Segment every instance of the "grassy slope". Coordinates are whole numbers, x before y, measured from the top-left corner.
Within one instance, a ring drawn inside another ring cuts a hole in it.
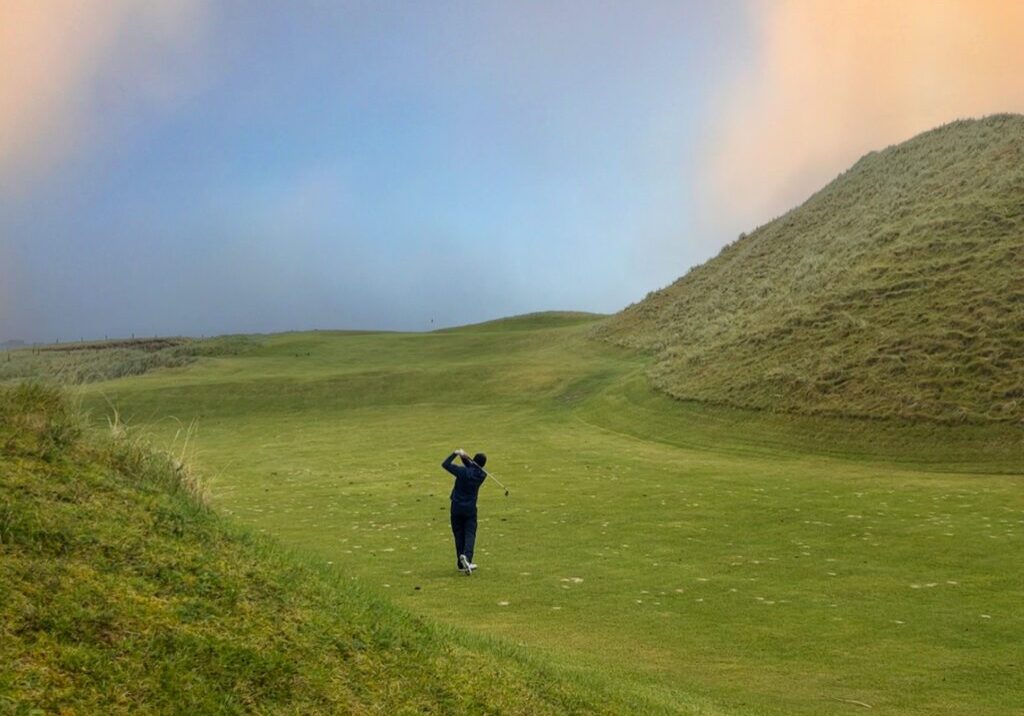
[[[651,375],[656,386],[679,398],[789,412],[965,421],[1024,421],[1024,116],[1002,115],[976,121],[958,121],[866,157],[799,207],[723,249],[719,256],[613,318],[600,332],[613,342],[654,352],[658,359]]]
[[[621,712],[623,706],[606,695],[590,693],[507,647],[467,638],[419,619],[359,591],[344,572],[302,559],[214,515],[195,499],[172,461],[128,440],[85,441],[79,436],[76,418],[58,394],[36,387],[0,389],[0,713],[438,713],[514,713]]]
[[[850,708],[835,699],[860,700],[888,713],[1005,713],[1024,691],[1017,663],[1024,630],[1018,569],[1024,508],[1020,490],[1021,431],[999,425],[959,427],[801,418],[680,403],[651,391],[643,379],[648,361],[632,353],[587,339],[591,323],[556,328],[496,330],[494,325],[450,333],[351,335],[318,333],[271,336],[245,355],[213,358],[187,368],[87,386],[86,401],[100,415],[108,399],[170,443],[180,421],[200,416],[198,464],[212,477],[213,505],[241,522],[278,537],[400,605],[442,622],[453,622],[452,605],[461,606],[457,621],[477,632],[525,644],[531,653],[579,667],[582,684],[626,695],[630,714],[661,708],[671,713],[812,714]],[[464,579],[454,573],[446,511],[448,480],[437,464],[454,446],[485,450],[512,495],[484,487],[477,577]]]

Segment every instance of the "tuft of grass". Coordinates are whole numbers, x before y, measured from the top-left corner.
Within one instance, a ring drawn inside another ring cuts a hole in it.
[[[109,437],[104,455],[110,467],[120,473],[133,475],[140,484],[152,485],[171,493],[181,493],[198,505],[206,506],[208,499],[207,486],[190,467],[189,450],[198,428],[198,420],[193,418],[188,425],[179,427],[171,441],[169,449],[156,449],[141,430],[128,426],[122,419],[117,407],[113,407],[108,417]]]
[[[6,454],[22,455],[50,461],[77,442],[82,432],[82,423],[77,412],[63,396],[37,382],[27,382],[5,390],[0,405],[0,424],[4,429],[0,434],[0,445]]]
[[[657,359],[649,375],[657,387],[680,399],[790,413],[981,423],[1024,421],[1024,188],[1024,115],[998,115],[979,120],[957,121],[865,157],[799,207],[726,246],[718,256],[600,325],[595,334],[615,343],[647,351]]]
[[[84,437],[76,410],[56,390],[35,384],[0,389],[0,713],[217,714],[267,713],[434,714],[515,714],[622,713],[623,703],[607,693],[589,692],[566,675],[506,644],[471,638],[398,609],[356,587],[347,576],[222,519],[206,507],[199,483],[181,464],[180,455],[156,452],[115,417],[109,435]]]

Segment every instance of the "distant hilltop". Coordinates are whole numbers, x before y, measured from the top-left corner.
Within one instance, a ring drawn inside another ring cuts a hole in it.
[[[783,412],[978,422],[1011,421],[1024,424],[1024,116],[1003,114],[980,119],[956,121],[865,157],[798,207],[723,248],[719,255],[594,329],[607,340],[653,353],[656,361],[650,377],[657,387],[678,398]]]

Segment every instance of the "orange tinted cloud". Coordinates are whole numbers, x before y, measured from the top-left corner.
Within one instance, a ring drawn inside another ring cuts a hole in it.
[[[1024,109],[1024,3],[1019,0],[784,0],[752,4],[751,11],[757,45],[751,62],[719,97],[707,147],[709,190],[707,211],[718,218],[714,224],[736,230],[753,228],[793,207],[868,151],[899,142],[919,132],[958,118]]]
[[[194,0],[139,2],[128,0],[4,0],[0,5],[0,189],[18,187],[51,169],[65,156],[95,135],[103,110],[94,92],[100,82],[117,72],[117,89],[147,102],[162,102],[175,95],[182,75],[195,75],[187,66],[195,40],[204,23],[202,9]]]

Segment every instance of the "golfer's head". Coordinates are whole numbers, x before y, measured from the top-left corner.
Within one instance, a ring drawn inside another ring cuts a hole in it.
[[[473,458],[473,462],[480,467],[484,467],[487,460],[487,456],[483,453],[477,453]]]

